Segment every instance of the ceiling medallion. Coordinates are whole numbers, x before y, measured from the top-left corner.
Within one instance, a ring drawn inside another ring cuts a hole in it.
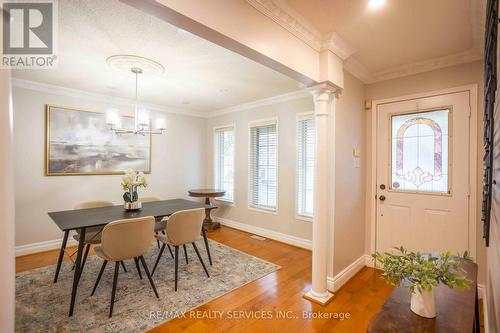
[[[106,59],[107,64],[113,69],[125,72],[130,72],[131,68],[139,68],[142,70],[142,74],[147,75],[159,75],[165,73],[165,67],[159,63],[151,59],[139,56],[133,55],[113,55]]]

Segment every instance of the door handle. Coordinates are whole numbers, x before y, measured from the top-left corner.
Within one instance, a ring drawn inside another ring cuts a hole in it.
[[[383,195],[380,195],[379,198],[380,201],[385,201],[386,199],[387,198]]]

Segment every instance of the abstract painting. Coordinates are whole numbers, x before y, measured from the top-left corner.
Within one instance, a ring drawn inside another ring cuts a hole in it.
[[[97,112],[87,111],[51,105],[46,105],[46,176],[70,175],[121,174],[128,169],[149,173],[151,169],[151,135],[144,135],[124,134],[119,135],[110,130],[106,123],[106,114]],[[123,126],[133,128],[135,120],[131,117],[121,117]]]

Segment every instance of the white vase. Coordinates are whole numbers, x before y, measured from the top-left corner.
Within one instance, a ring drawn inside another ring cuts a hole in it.
[[[428,318],[435,318],[436,316],[435,296],[433,290],[429,291],[423,291],[415,290],[411,295],[411,310],[416,314],[423,317]]]

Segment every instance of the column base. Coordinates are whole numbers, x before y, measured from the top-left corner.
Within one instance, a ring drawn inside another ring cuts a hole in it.
[[[312,290],[311,290],[305,294],[304,295],[303,297],[308,300],[321,305],[324,306],[325,306],[329,303],[334,299],[334,294],[327,291],[327,294],[324,296],[317,296],[312,293]]]

